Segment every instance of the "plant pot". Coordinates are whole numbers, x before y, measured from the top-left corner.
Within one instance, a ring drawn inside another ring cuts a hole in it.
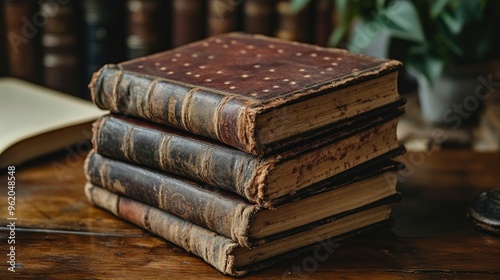
[[[484,98],[484,88],[481,87],[481,76],[484,80],[488,72],[488,68],[486,64],[479,64],[481,65],[455,66],[446,68],[441,76],[431,85],[427,79],[422,75],[417,74],[416,77],[418,81],[419,90],[418,91],[423,120],[431,124],[438,125],[442,125],[456,129],[463,125],[473,124],[476,121],[481,109]]]

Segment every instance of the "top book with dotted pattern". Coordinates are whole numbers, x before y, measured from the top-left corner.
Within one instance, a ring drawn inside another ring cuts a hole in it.
[[[213,139],[254,155],[266,155],[326,133],[336,133],[330,128],[354,121],[359,117],[383,108],[399,107],[403,102],[397,93],[397,71],[402,65],[398,61],[375,58],[349,52],[341,49],[325,48],[262,36],[239,33],[231,33],[213,37],[163,52],[113,65],[106,65],[95,73],[89,86],[94,103],[99,107],[115,113],[130,115]]]

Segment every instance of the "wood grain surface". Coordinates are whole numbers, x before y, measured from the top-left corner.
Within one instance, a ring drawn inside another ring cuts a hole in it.
[[[447,279],[500,279],[500,238],[476,231],[464,215],[470,202],[480,191],[499,186],[500,178],[500,153],[477,153],[469,151],[436,151],[428,153],[408,153],[402,157],[408,168],[400,173],[399,189],[403,194],[404,200],[394,207],[395,226],[390,229],[383,229],[344,241],[335,248],[319,247],[316,254],[312,252],[297,257],[245,277],[251,279]],[[0,231],[0,279],[31,279],[38,278],[61,279],[180,279],[205,278],[210,279],[231,278],[221,274],[200,259],[169,243],[90,205],[84,197],[83,155],[73,154],[62,154],[16,170],[16,273],[8,271],[7,256],[9,249],[7,242],[9,231],[3,226]],[[7,177],[4,170],[0,179],[0,216],[2,224],[7,225]]]

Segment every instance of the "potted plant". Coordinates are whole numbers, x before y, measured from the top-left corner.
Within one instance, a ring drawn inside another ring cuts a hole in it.
[[[457,128],[465,121],[473,119],[473,115],[478,112],[480,97],[485,95],[475,94],[480,82],[477,77],[485,79],[491,71],[488,67],[491,60],[498,57],[500,35],[498,30],[500,14],[500,2],[485,0],[379,0],[375,1],[363,0],[352,1],[344,0],[336,0],[336,10],[339,22],[330,39],[331,46],[338,46],[345,34],[351,31],[351,35],[346,45],[342,45],[353,51],[362,51],[375,40],[379,40],[385,34],[391,38],[387,56],[403,61],[406,69],[416,77],[419,83],[419,96],[424,120],[432,123],[445,124]],[[293,0],[296,10],[309,0]],[[356,26],[352,28],[356,19]]]

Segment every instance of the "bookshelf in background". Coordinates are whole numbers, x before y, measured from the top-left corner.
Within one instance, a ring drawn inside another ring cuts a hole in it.
[[[207,28],[206,33],[207,36],[211,36],[220,34],[227,33],[238,30],[241,30],[239,20],[240,16],[241,5],[238,4],[238,1],[232,0],[208,0],[207,14],[206,19],[207,20],[206,25]]]
[[[8,74],[8,65],[6,49],[7,45],[7,37],[5,36],[0,36],[0,77],[7,76]],[[0,34],[6,34],[5,27],[5,22],[4,20],[0,20]],[[4,18],[5,17],[4,12],[4,6],[0,4],[0,18]]]
[[[1,35],[5,39],[6,46],[4,45],[8,59],[7,64],[9,65],[8,72],[10,76],[37,83],[40,82],[40,75],[39,36],[39,29],[32,21],[42,20],[35,16],[36,11],[35,1],[29,0],[4,0],[2,4],[4,13],[1,17],[5,25],[5,33]]]
[[[330,0],[313,0],[301,13],[293,14],[288,11],[290,0],[177,0],[170,1],[152,0],[74,0],[66,1],[0,0],[3,11],[0,20],[5,27],[4,31],[0,30],[0,57],[6,57],[8,61],[0,66],[0,75],[8,75],[35,82],[68,93],[85,98],[89,97],[87,86],[92,73],[103,65],[142,56],[176,47],[216,34],[237,31],[274,36],[284,39],[325,45],[332,27],[333,8]],[[8,34],[18,41],[8,40]]]
[[[202,21],[205,9],[204,5],[205,1],[199,0],[173,0],[172,13],[172,26],[171,35],[172,39],[171,43],[171,47],[176,47],[195,41],[204,37],[203,27],[205,23]]]
[[[84,85],[91,80],[92,74],[106,63],[115,63],[121,61],[124,57],[124,49],[120,46],[124,46],[124,30],[120,26],[123,21],[124,11],[124,6],[120,5],[121,0],[86,0],[81,2],[81,6],[83,17],[83,32],[84,48],[83,53]],[[85,89],[84,96],[88,100],[90,96]]]
[[[243,4],[243,12],[244,16],[243,29],[246,32],[254,34],[261,34],[271,36],[273,32],[274,28],[274,0],[246,0]]]
[[[163,6],[167,2],[156,0],[127,0],[126,3],[125,13],[126,43],[126,59],[131,59],[143,56],[163,50],[167,48],[167,43],[166,36],[162,36],[162,34],[167,34],[166,21],[162,19],[169,18],[167,9]]]
[[[43,1],[40,6],[40,12],[44,17],[44,25],[42,31],[41,43],[42,59],[42,69],[43,77],[42,84],[50,88],[76,96],[80,96],[82,91],[82,75],[81,50],[82,33],[79,25],[81,21],[79,17],[81,15],[77,1],[65,1],[63,5],[54,1]]]
[[[278,0],[276,3],[276,10],[277,14],[276,25],[274,36],[281,39],[292,41],[298,41],[308,43],[312,43],[313,33],[313,11],[312,7],[315,2],[311,2],[298,13],[293,13],[290,8],[291,1],[287,0]]]
[[[327,46],[329,37],[333,30],[334,21],[333,12],[334,6],[334,2],[330,0],[316,0],[314,7],[314,25],[315,23],[314,30],[314,44],[321,46]]]

